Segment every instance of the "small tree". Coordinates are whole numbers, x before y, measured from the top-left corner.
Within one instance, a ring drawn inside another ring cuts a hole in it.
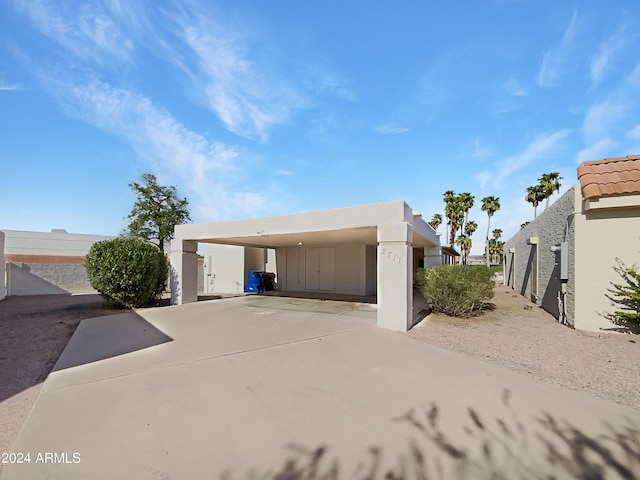
[[[611,282],[612,287],[607,290],[614,296],[608,295],[607,296],[613,305],[618,305],[620,309],[606,316],[615,323],[619,323],[634,322],[640,325],[640,272],[634,264],[630,268],[622,262],[619,258],[616,258],[617,265],[613,267],[614,271],[623,279],[625,283],[617,283]]]
[[[167,187],[158,185],[156,177],[152,174],[146,172],[143,176],[144,184],[133,182],[129,184],[130,188],[136,192],[137,199],[129,216],[128,234],[146,239],[150,241],[157,240],[160,250],[164,252],[164,242],[173,239],[175,226],[191,220],[186,198],[180,199],[174,186]]]
[[[121,237],[111,240],[107,240],[94,243],[85,258],[85,265],[91,285],[97,290],[108,303],[129,308],[134,308],[151,303],[158,298],[166,285],[168,273],[168,266],[166,256],[157,247],[140,238],[128,237]]]

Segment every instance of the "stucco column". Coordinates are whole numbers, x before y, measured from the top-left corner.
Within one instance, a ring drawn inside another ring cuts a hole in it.
[[[426,269],[441,265],[442,263],[442,254],[440,245],[437,245],[430,248],[425,246],[424,251],[424,268]]]
[[[170,267],[171,304],[176,305],[193,302],[197,301],[197,270],[198,272],[197,242],[175,239],[171,242]]]
[[[377,326],[392,330],[405,332],[411,327],[412,319],[413,296],[412,273],[413,264],[412,235],[412,226],[404,222],[379,225],[377,232],[378,241],[377,282]]]

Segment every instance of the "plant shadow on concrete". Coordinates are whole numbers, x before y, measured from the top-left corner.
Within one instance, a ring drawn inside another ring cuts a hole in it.
[[[497,418],[491,420],[484,418],[473,408],[467,408],[468,418],[463,428],[468,441],[456,440],[441,427],[440,420],[442,413],[437,405],[432,403],[419,415],[413,409],[393,420],[405,423],[417,437],[409,439],[405,452],[397,456],[394,467],[385,466],[383,448],[371,446],[354,472],[341,471],[340,462],[326,445],[313,448],[292,444],[287,447],[292,453],[275,472],[250,472],[243,478],[271,480],[334,480],[345,479],[368,480],[447,480],[451,479],[498,480],[528,479],[543,480],[571,478],[576,479],[613,479],[640,480],[640,429],[631,421],[622,429],[605,424],[605,432],[597,435],[587,434],[569,422],[557,419],[547,411],[535,419],[536,431],[528,430],[510,408],[509,419]],[[234,478],[228,470],[220,478],[230,480]],[[508,404],[509,391],[504,390],[503,403]]]

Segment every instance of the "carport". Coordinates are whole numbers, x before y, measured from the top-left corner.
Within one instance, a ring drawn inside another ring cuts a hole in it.
[[[440,240],[434,229],[425,222],[420,213],[412,209],[403,200],[382,203],[280,216],[232,221],[178,225],[175,229],[175,237],[171,244],[171,304],[194,303],[197,299],[197,243],[207,243],[269,249],[275,250],[278,281],[284,290],[377,295],[377,326],[398,331],[407,331],[413,324],[413,279],[416,266],[432,267],[441,263]]]

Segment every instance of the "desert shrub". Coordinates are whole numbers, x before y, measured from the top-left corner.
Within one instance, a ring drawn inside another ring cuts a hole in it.
[[[417,282],[423,295],[429,304],[433,311],[443,313],[451,316],[462,317],[470,315],[473,311],[482,309],[483,305],[493,297],[494,282],[492,278],[493,274],[489,268],[466,265],[444,265],[425,270],[419,270],[417,274]]]
[[[624,324],[628,322],[633,322],[640,325],[640,272],[635,265],[629,266],[625,265],[620,259],[616,258],[617,265],[613,267],[614,271],[625,281],[621,283],[610,282],[613,288],[609,288],[608,292],[613,295],[607,295],[613,306],[617,305],[619,309],[606,316],[616,324]]]
[[[158,247],[138,238],[128,237],[121,237],[115,239],[96,242],[91,248],[85,259],[85,265],[91,285],[97,290],[108,303],[133,308],[148,304],[158,298],[166,285],[168,270],[166,257]]]

